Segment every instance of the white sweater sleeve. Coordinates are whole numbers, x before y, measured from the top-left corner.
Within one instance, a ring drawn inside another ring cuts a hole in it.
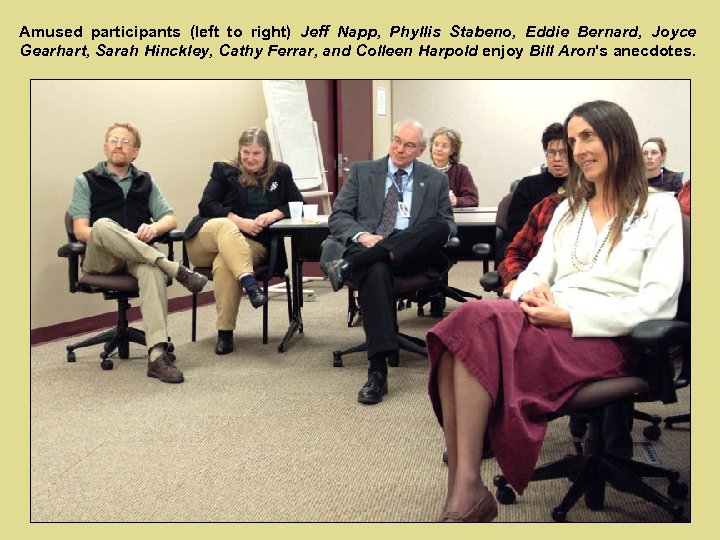
[[[542,284],[552,285],[554,276],[557,274],[557,267],[555,257],[555,250],[556,246],[555,237],[555,233],[558,223],[568,210],[569,206],[567,200],[564,200],[555,211],[546,231],[543,241],[539,250],[535,257],[531,260],[526,269],[520,273],[515,284],[512,289],[510,298],[517,301],[522,294]]]
[[[679,206],[674,198],[663,194],[655,196],[660,203],[649,209],[644,245],[637,245],[638,239],[626,233],[611,256],[609,275],[597,282],[591,298],[586,294],[568,295],[568,303],[573,329],[573,337],[607,337],[628,334],[638,323],[655,318],[672,318],[676,315],[678,297],[682,282],[683,263],[682,228]],[[623,291],[611,281],[614,276],[620,283],[623,270],[632,267],[633,252],[642,250],[644,254],[636,277],[629,272],[624,278],[626,283],[637,283],[631,290]]]

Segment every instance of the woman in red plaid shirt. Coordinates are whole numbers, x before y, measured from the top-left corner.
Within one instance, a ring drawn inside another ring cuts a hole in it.
[[[546,197],[533,207],[528,216],[527,222],[517,234],[507,249],[504,257],[497,270],[503,285],[503,296],[509,297],[518,275],[523,271],[538,252],[545,233],[555,210],[564,197],[564,193],[557,192]]]

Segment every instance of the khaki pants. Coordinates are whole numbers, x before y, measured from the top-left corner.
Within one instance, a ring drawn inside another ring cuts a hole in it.
[[[206,222],[196,236],[185,242],[189,258],[194,266],[212,267],[217,315],[217,330],[235,330],[241,295],[241,286],[238,279],[242,274],[253,273],[253,267],[266,259],[268,251],[262,244],[244,236],[229,218],[215,218]]]
[[[86,248],[83,264],[83,271],[90,273],[114,273],[126,271],[138,279],[140,305],[148,348],[160,343],[167,343],[167,307],[166,274],[156,265],[159,258],[165,259],[165,254],[136,238],[134,234],[111,219],[101,218],[93,224]],[[176,273],[178,263],[172,263]]]

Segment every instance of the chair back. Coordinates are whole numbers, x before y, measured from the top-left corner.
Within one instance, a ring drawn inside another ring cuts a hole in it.
[[[507,220],[509,208],[513,197],[513,192],[510,192],[504,196],[498,204],[496,216],[496,226],[503,231],[507,231]]]
[[[74,234],[73,219],[69,211],[66,211],[64,219],[65,228],[67,236],[69,242],[78,242]]]
[[[513,197],[513,191],[504,196],[498,205],[496,217],[495,259],[495,267],[504,259],[505,252],[512,239],[507,236],[507,220],[509,208]]]

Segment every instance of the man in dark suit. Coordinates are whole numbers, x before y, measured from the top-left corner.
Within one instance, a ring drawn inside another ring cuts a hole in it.
[[[388,156],[378,160],[354,163],[336,200],[329,221],[330,236],[323,244],[321,266],[336,292],[350,279],[357,287],[363,311],[363,325],[367,339],[369,363],[368,380],[358,393],[358,401],[367,404],[379,403],[387,392],[387,356],[398,354],[398,343],[394,320],[393,277],[428,272],[441,272],[447,269],[447,261],[441,253],[450,235],[457,234],[450,203],[448,180],[444,174],[417,160],[428,144],[422,125],[410,119],[395,124]]]

